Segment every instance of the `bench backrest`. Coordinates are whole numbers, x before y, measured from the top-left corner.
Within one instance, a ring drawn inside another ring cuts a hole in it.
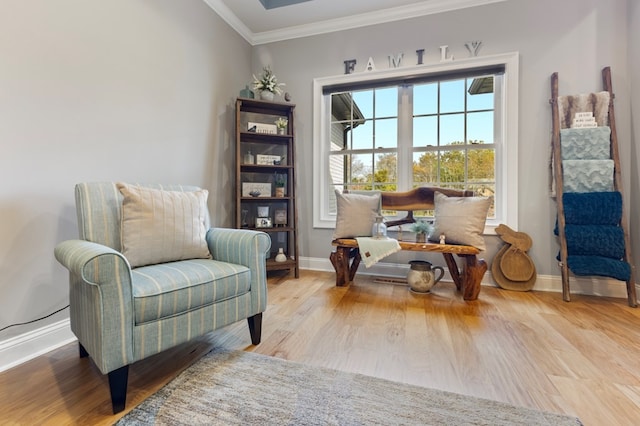
[[[381,195],[382,208],[386,210],[412,211],[421,210],[433,210],[435,206],[434,201],[434,195],[436,191],[448,196],[459,197],[473,197],[475,192],[467,190],[459,190],[435,187],[419,187],[406,192],[382,192]]]
[[[395,226],[415,222],[413,215],[413,211],[432,210],[435,208],[434,197],[435,192],[439,192],[447,196],[460,197],[473,197],[475,192],[467,190],[459,190],[435,187],[421,187],[405,192],[381,192],[381,202],[383,210],[388,210],[407,211],[408,213],[404,219],[386,222],[387,226]]]

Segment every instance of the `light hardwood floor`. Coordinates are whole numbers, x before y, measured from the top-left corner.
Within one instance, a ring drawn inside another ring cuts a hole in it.
[[[476,302],[464,302],[451,283],[438,283],[430,295],[414,295],[405,286],[377,283],[362,274],[349,288],[334,287],[334,273],[302,271],[300,279],[273,276],[269,281],[269,307],[264,315],[262,344],[251,346],[246,321],[219,330],[195,342],[189,343],[133,365],[130,372],[127,410],[138,404],[215,346],[251,351],[307,364],[327,367],[577,416],[587,425],[640,425],[640,309],[628,308],[626,300],[574,295],[571,303],[563,302],[560,293],[512,292],[484,286]],[[89,424],[94,425],[111,424],[123,414],[112,416],[107,380],[88,359],[79,359],[77,344],[70,344],[10,370],[0,374],[0,424]]]

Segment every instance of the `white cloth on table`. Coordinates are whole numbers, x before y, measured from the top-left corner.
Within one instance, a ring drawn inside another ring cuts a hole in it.
[[[356,239],[358,243],[360,253],[362,261],[365,265],[368,268],[387,256],[401,250],[401,247],[396,239],[388,238],[378,239],[370,237],[357,237]]]

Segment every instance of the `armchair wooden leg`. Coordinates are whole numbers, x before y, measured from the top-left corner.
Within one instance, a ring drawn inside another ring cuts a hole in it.
[[[257,345],[260,343],[261,339],[262,315],[262,312],[248,318],[248,322],[251,339],[253,345]]]
[[[124,410],[126,402],[126,398],[129,366],[127,365],[108,373],[109,383],[112,402],[113,413],[116,414]]]
[[[78,343],[79,347],[79,354],[80,358],[84,358],[89,356],[88,352],[86,350],[82,344],[80,343]]]

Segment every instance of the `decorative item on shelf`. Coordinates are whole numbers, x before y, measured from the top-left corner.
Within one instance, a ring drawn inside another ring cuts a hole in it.
[[[284,94],[284,98],[286,102],[290,102],[291,100],[291,96],[289,92],[285,92]]]
[[[258,154],[256,158],[256,163],[259,165],[273,165],[275,161],[281,161],[281,157],[277,155],[272,155]]]
[[[251,133],[272,134],[277,134],[277,129],[276,125],[272,124],[261,123],[251,122],[247,122],[247,131]]]
[[[439,243],[444,245],[445,243],[446,245],[446,238],[445,234],[441,234],[439,237]]]
[[[283,248],[279,248],[279,250],[276,256],[275,257],[275,262],[277,262],[281,263],[286,261],[287,259],[285,254],[284,253]]]
[[[271,197],[272,191],[272,184],[268,182],[263,183],[261,182],[242,182],[242,197]]]
[[[287,210],[283,208],[284,209],[275,209],[274,214],[274,223],[276,227],[286,227],[287,223]]]
[[[254,156],[251,152],[250,149],[244,156],[244,164],[254,164]]]
[[[285,196],[286,176],[285,174],[275,174],[274,182],[275,184],[275,197],[281,198]]]
[[[376,215],[376,220],[372,227],[372,237],[375,239],[386,239],[387,237],[387,227],[385,223],[383,221],[384,217],[382,215],[378,215],[377,217]]]
[[[269,217],[269,206],[258,206],[257,209],[257,214],[259,218],[265,218]]]
[[[438,265],[433,267],[430,262],[419,260],[414,260],[409,262],[411,266],[407,276],[407,281],[411,290],[412,291],[418,293],[428,293],[431,289],[444,275],[444,269]],[[440,271],[439,275],[436,279],[434,271]]]
[[[248,226],[247,218],[248,214],[248,210],[244,209],[242,209],[241,212],[241,227],[243,228],[247,228]]]
[[[257,209],[256,228],[268,228],[272,227],[272,221],[269,215],[269,206],[258,206]]]
[[[277,78],[268,65],[263,68],[263,72],[259,78],[254,75],[253,88],[260,92],[260,98],[264,100],[272,101],[274,99],[274,95],[278,95],[282,93],[280,87],[285,85],[285,84],[277,82]]]
[[[278,134],[282,135],[286,134],[287,127],[288,123],[287,119],[283,117],[279,117],[275,122],[278,132]]]
[[[426,221],[418,220],[413,224],[411,228],[412,232],[416,233],[416,243],[425,243],[428,235],[432,232],[433,228],[432,224]]]
[[[267,217],[263,218],[259,217],[257,218],[256,219],[256,228],[271,228],[272,226],[272,222],[271,218]]]
[[[255,95],[254,94],[249,88],[247,84],[245,87],[245,88],[240,91],[240,97],[249,99],[253,99]]]

